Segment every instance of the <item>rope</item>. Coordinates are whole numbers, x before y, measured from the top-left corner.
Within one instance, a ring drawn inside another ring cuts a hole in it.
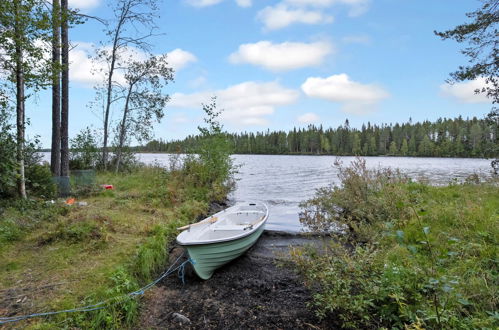
[[[130,297],[134,298],[138,296],[143,295],[146,291],[166,277],[178,270],[182,275],[181,279],[183,284],[185,284],[184,278],[185,274],[185,265],[188,263],[195,263],[190,258],[174,268],[174,267],[184,255],[180,255],[169,268],[154,281],[139,289],[130,293],[104,300],[95,304],[80,307],[72,309],[57,311],[38,313],[8,317],[0,317],[0,325],[8,323],[15,322],[32,318],[55,315],[64,313],[85,312],[99,310],[105,308],[110,301],[114,301],[115,304],[124,298]]]

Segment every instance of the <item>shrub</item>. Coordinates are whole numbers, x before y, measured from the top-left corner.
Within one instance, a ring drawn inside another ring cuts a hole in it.
[[[91,130],[89,126],[79,132],[75,138],[71,139],[71,144],[69,166],[71,170],[92,169],[96,167],[99,161],[99,150],[97,144],[96,137],[96,132]]]
[[[34,196],[42,197],[48,199],[52,198],[56,196],[57,188],[52,178],[52,175],[48,164],[43,164],[43,165],[34,163],[36,164],[31,164],[25,168],[26,180],[26,188],[29,193]]]
[[[223,202],[235,184],[233,177],[235,171],[231,156],[232,148],[227,136],[223,131],[223,126],[218,122],[218,117],[221,113],[216,107],[216,98],[214,97],[211,103],[207,105],[203,104],[203,109],[206,115],[204,120],[208,127],[198,127],[200,134],[199,144],[193,150],[198,156],[190,155],[184,160],[184,168],[188,182],[188,188],[193,198],[200,200],[204,199],[210,201],[214,201]]]
[[[341,186],[332,185],[318,189],[314,198],[304,202],[300,206],[304,209],[300,215],[300,221],[307,227],[316,232],[336,232],[346,230],[349,238],[359,241],[373,240],[371,226],[377,226],[408,212],[405,206],[406,196],[400,184],[410,181],[398,171],[390,169],[367,169],[365,159],[357,158],[349,167],[345,167],[337,160],[335,165],[339,171]]]
[[[16,151],[16,145],[15,138],[12,132],[12,127],[9,123],[9,117],[6,111],[2,108],[0,108],[0,198],[9,197],[15,195],[16,175],[17,164],[15,159]]]

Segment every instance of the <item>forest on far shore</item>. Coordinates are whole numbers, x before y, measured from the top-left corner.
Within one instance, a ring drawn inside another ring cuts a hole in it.
[[[499,142],[497,123],[484,119],[470,118],[464,119],[460,116],[454,119],[441,118],[434,122],[426,121],[413,123],[411,119],[406,123],[400,124],[364,125],[359,129],[350,127],[348,118],[342,126],[335,128],[324,128],[320,125],[310,125],[306,128],[295,128],[289,131],[278,131],[227,133],[233,147],[233,152],[239,154],[305,154],[382,156],[457,157],[489,158],[498,156]],[[144,152],[189,153],[199,144],[201,137],[197,135],[183,139],[171,141],[153,140],[141,147],[137,147],[136,151]]]

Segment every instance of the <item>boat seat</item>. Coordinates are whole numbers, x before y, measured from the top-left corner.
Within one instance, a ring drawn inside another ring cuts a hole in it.
[[[234,214],[265,214],[264,212],[260,211],[252,211],[238,210],[240,211],[236,211],[238,212]]]
[[[248,228],[251,227],[251,224],[243,224],[239,225],[229,225],[213,226],[212,225],[211,230],[216,231],[242,231],[246,229],[244,228]]]

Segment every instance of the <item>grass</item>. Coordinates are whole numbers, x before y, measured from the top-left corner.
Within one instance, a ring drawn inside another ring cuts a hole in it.
[[[334,214],[328,214],[330,220],[345,224],[345,234],[337,236],[328,253],[319,254],[312,249],[298,249],[294,251],[294,262],[315,294],[311,306],[320,317],[338,320],[337,327],[346,328],[467,329],[473,328],[494,329],[499,325],[498,302],[498,288],[499,188],[497,182],[474,184],[455,184],[444,187],[435,187],[406,180],[386,180],[386,173],[368,173],[361,167],[343,176],[345,186],[323,191],[306,205],[310,212],[324,203]],[[387,217],[376,217],[373,213],[395,203]],[[355,201],[356,209],[344,199],[361,197]],[[313,214],[309,212],[307,222],[317,224],[311,221]],[[342,208],[333,208],[341,202]],[[388,173],[392,179],[394,173]]]
[[[74,308],[132,291],[147,282],[165,266],[168,252],[167,245],[176,235],[178,226],[194,221],[209,210],[207,201],[190,199],[182,182],[182,172],[168,172],[160,168],[148,167],[127,175],[107,173],[97,175],[98,184],[113,184],[115,190],[102,190],[93,196],[76,199],[87,202],[88,206],[49,204],[38,202],[24,209],[17,207],[5,207],[0,222],[0,288],[2,295],[0,302],[0,314],[4,316],[8,312],[19,314]],[[138,308],[137,301],[123,301],[106,310],[24,321],[21,326],[31,328],[73,327],[94,328],[119,328],[133,325]]]

